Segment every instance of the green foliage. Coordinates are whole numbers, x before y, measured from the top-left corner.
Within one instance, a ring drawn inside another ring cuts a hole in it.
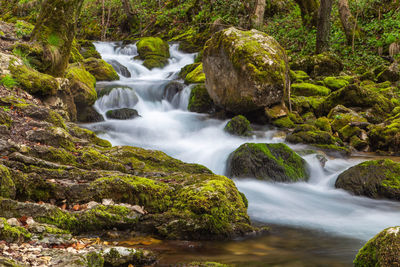
[[[50,34],[47,39],[48,44],[52,46],[58,47],[59,46],[62,44],[62,40],[60,38],[57,34]]]
[[[31,65],[31,60],[28,55],[28,52],[26,52],[22,50],[19,48],[14,48],[12,52],[14,55],[20,58],[26,66],[33,68],[32,63]]]
[[[10,89],[14,87],[18,84],[16,80],[10,75],[5,75],[2,79],[1,77],[0,84],[1,84],[5,86],[5,87]]]
[[[35,27],[31,24],[22,20],[18,20],[15,25],[16,29],[16,33],[17,37],[21,38],[25,36],[29,36],[32,32],[34,28]]]

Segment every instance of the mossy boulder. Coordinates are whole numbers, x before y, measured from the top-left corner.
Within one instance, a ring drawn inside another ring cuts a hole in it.
[[[138,110],[127,108],[123,108],[121,109],[111,110],[106,112],[106,117],[109,119],[125,120],[132,119],[140,116],[139,115],[137,111]]]
[[[306,96],[325,96],[329,95],[331,91],[327,88],[323,86],[316,85],[309,83],[295,83],[291,85],[293,95]]]
[[[376,116],[383,116],[388,113],[390,113],[394,107],[391,101],[382,95],[369,89],[363,88],[359,86],[354,84],[355,85],[349,85],[341,89],[330,94],[318,107],[318,113],[322,115],[328,114],[331,109],[338,105],[342,105],[348,107],[372,108]]]
[[[272,124],[277,127],[287,129],[291,129],[296,127],[295,123],[293,122],[289,116],[285,116],[285,117],[280,118],[272,121]]]
[[[78,42],[80,50],[79,51],[80,53],[85,59],[90,58],[96,58],[101,59],[101,55],[100,54],[96,49],[94,45],[91,41],[85,40],[79,40]]]
[[[274,38],[256,30],[246,31],[241,31],[235,28],[230,28],[225,30],[217,32],[205,45],[203,57],[203,69],[206,75],[206,86],[209,93],[215,104],[228,111],[238,114],[242,114],[262,109],[271,105],[281,103],[288,89],[289,81],[289,70],[286,53],[285,51]]]
[[[317,54],[319,55],[308,56],[301,58],[291,63],[291,70],[301,70],[313,77],[324,76],[338,75],[343,69],[343,65],[340,60],[334,55],[330,53]]]
[[[354,111],[341,105],[338,105],[331,110],[328,115],[328,119],[330,119],[331,124],[332,128],[334,131],[338,131],[344,127],[350,125],[348,124],[354,123],[360,125],[368,125],[367,119],[366,119]]]
[[[168,63],[168,59],[170,56],[168,43],[157,37],[146,37],[141,39],[136,43],[140,59],[144,60],[143,65],[149,69],[158,68],[162,68]]]
[[[192,71],[187,74],[185,78],[185,82],[186,84],[197,83],[204,83],[206,79],[205,75],[203,71],[203,66],[204,65],[200,64]]]
[[[326,77],[323,81],[324,85],[330,89],[334,91],[338,90],[348,85],[350,85],[349,84],[348,80],[340,77]]]
[[[210,97],[206,88],[204,84],[199,84],[201,85],[196,85],[191,91],[189,99],[188,108],[189,111],[200,113],[212,113],[215,109],[214,103],[212,99]]]
[[[386,151],[395,155],[399,155],[400,147],[400,118],[386,121],[382,124],[371,126],[368,135],[370,142],[370,144],[372,151]]]
[[[391,227],[384,230],[371,239],[360,249],[353,262],[355,267],[368,267],[372,266],[389,267],[398,265],[400,261],[400,227],[398,226],[396,227]]]
[[[292,81],[296,83],[300,83],[306,81],[310,79],[310,77],[306,72],[299,70],[295,71],[291,70],[290,73],[290,77]]]
[[[193,71],[203,63],[194,63],[192,64],[191,64],[184,66],[181,70],[179,74],[179,76],[181,79],[185,79],[187,75]]]
[[[392,82],[396,82],[400,80],[400,69],[398,63],[399,62],[393,62],[389,67],[385,67],[377,76],[377,80],[380,82],[384,82],[387,81]]]
[[[42,96],[55,95],[60,86],[57,80],[53,77],[49,75],[41,73],[25,65],[20,65],[11,63],[9,68],[11,73],[16,81],[20,84],[23,89],[30,93],[35,95]]]
[[[343,189],[356,195],[360,195],[378,199],[380,198],[384,198],[396,200],[400,200],[400,164],[388,159],[384,160],[368,161],[352,167],[339,175],[334,187]]]
[[[73,95],[75,104],[76,104],[79,113],[84,107],[93,105],[97,99],[97,93],[95,89],[96,81],[95,77],[87,71],[82,65],[78,64],[73,64],[68,68],[66,76],[70,81],[71,85],[71,92]]]
[[[14,182],[12,178],[12,175],[8,169],[8,168],[3,165],[0,165],[0,197],[9,198],[14,198],[16,194],[16,188]]]
[[[300,114],[303,114],[309,112],[313,112],[317,111],[320,104],[323,103],[326,97],[318,96],[312,96],[308,97],[302,96],[291,96],[290,101],[291,101],[292,109]],[[289,103],[287,103],[288,107]]]
[[[31,237],[31,235],[25,228],[18,226],[12,226],[7,222],[6,218],[0,217],[0,240],[3,240],[7,242],[18,242],[29,241]]]
[[[247,119],[247,118],[242,115],[238,115],[231,119],[226,125],[224,129],[224,131],[225,131],[233,135],[242,136],[250,136],[253,130],[250,125],[250,123]]]
[[[89,59],[85,59],[83,64],[86,70],[95,77],[96,81],[108,81],[119,80],[119,77],[117,73],[112,66],[103,60],[102,59],[92,58],[87,58]]]
[[[316,120],[314,125],[319,129],[319,130],[324,131],[331,133],[332,133],[332,129],[331,124],[328,118],[326,117],[321,117]]]
[[[277,144],[263,144],[247,143],[242,145],[229,156],[227,171],[229,177],[246,178],[253,178],[270,181],[283,182],[290,182],[307,181],[309,177],[306,161],[303,159],[286,145],[281,143]]]

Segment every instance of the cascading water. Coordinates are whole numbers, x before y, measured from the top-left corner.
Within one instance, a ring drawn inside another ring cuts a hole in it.
[[[132,120],[107,120],[103,122],[86,125],[91,129],[100,133],[114,145],[130,145],[153,149],[161,150],[174,157],[187,162],[203,164],[218,174],[224,174],[228,155],[242,144],[246,142],[270,143],[283,142],[276,134],[277,131],[260,125],[252,138],[239,138],[227,134],[222,130],[227,122],[210,118],[206,115],[186,111],[191,87],[187,86],[168,99],[164,90],[167,84],[176,79],[181,67],[194,62],[195,54],[184,54],[178,51],[178,45],[173,44],[170,49],[171,58],[166,68],[149,70],[141,65],[142,61],[133,59],[138,53],[135,45],[122,46],[118,43],[96,43],[96,47],[106,61],[115,60],[127,68],[131,74],[130,78],[121,77],[121,81],[98,83],[98,87],[106,93],[95,103],[95,107],[103,116],[109,109],[124,108],[135,108],[141,116]],[[235,181],[239,189],[246,194],[249,201],[249,214],[252,219],[259,222],[318,230],[338,236],[344,236],[362,240],[367,240],[386,227],[400,224],[400,204],[396,202],[376,200],[353,196],[341,190],[335,190],[334,184],[337,177],[341,172],[361,161],[354,159],[330,159],[323,169],[315,155],[304,156],[310,166],[311,176],[309,183],[282,184],[259,181],[252,179]],[[298,146],[290,146],[295,149],[302,148]]]

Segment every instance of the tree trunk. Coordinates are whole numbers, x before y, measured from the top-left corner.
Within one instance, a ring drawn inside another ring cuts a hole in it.
[[[318,10],[319,6],[319,1],[317,0],[295,0],[295,1],[299,6],[300,7],[303,24],[304,25],[309,28],[316,27],[317,25]]]
[[[255,3],[255,7],[253,17],[253,27],[258,28],[262,27],[264,22],[264,16],[266,4],[266,0],[256,0]]]
[[[321,4],[319,9],[318,16],[317,32],[316,41],[316,52],[317,54],[322,53],[329,50],[329,40],[331,27],[331,23],[330,21],[332,9],[333,0],[321,0]]]
[[[352,14],[349,7],[348,0],[339,0],[338,3],[339,13],[342,26],[346,36],[346,38],[348,45],[351,45],[353,41],[353,38],[358,38],[360,35],[360,30],[355,19]]]
[[[44,48],[44,55],[42,60],[50,62],[49,69],[45,72],[57,77],[62,77],[67,67],[71,51],[72,45],[76,32],[76,26],[84,0],[44,0],[41,9],[39,16],[31,37],[31,41],[36,41],[42,44]]]

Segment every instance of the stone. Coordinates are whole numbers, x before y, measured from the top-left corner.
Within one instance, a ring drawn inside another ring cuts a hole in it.
[[[95,77],[96,81],[110,81],[119,80],[119,77],[117,73],[112,66],[103,60],[101,59],[93,58],[89,58],[84,60],[83,64],[86,70]]]
[[[308,74],[313,77],[324,76],[338,75],[343,69],[343,65],[340,60],[334,55],[330,53],[324,53],[320,54],[311,56],[307,56],[299,59],[294,62],[292,62],[290,66],[292,70],[300,70],[304,71]]]
[[[367,161],[350,168],[339,175],[334,187],[343,189],[353,194],[377,199],[384,198],[396,200],[400,200],[400,163],[396,163],[391,160],[388,159],[384,160]]]
[[[127,78],[131,78],[131,74],[127,67],[126,67],[120,63],[116,60],[108,60],[107,63],[108,63],[113,67],[116,72]]]
[[[220,107],[235,114],[241,114],[259,110],[282,102],[287,92],[289,83],[289,69],[285,51],[274,38],[256,30],[246,31],[241,31],[233,27],[228,29],[218,32],[206,43],[203,56],[203,70],[206,76],[206,88],[215,104]]]
[[[110,110],[106,112],[106,116],[108,119],[112,119],[123,120],[133,119],[137,117],[140,117],[137,111],[138,110],[127,108],[121,108],[123,109]]]
[[[192,88],[189,99],[188,108],[189,111],[200,113],[213,113],[215,110],[215,106],[213,101],[209,95],[209,94],[204,84],[199,84]]]
[[[139,40],[136,44],[140,59],[144,60],[143,65],[149,69],[157,68],[161,68],[168,64],[168,59],[170,56],[168,43],[157,37],[144,37]]]
[[[307,181],[309,177],[306,161],[297,154],[286,145],[281,143],[275,144],[262,144],[246,143],[241,146],[230,155],[228,159],[228,176],[239,178],[254,178],[262,180],[281,182],[290,182]]]
[[[224,129],[224,131],[229,133],[230,134],[240,136],[251,136],[253,130],[250,125],[250,123],[247,119],[247,118],[241,115],[238,115],[231,119],[226,125]]]

